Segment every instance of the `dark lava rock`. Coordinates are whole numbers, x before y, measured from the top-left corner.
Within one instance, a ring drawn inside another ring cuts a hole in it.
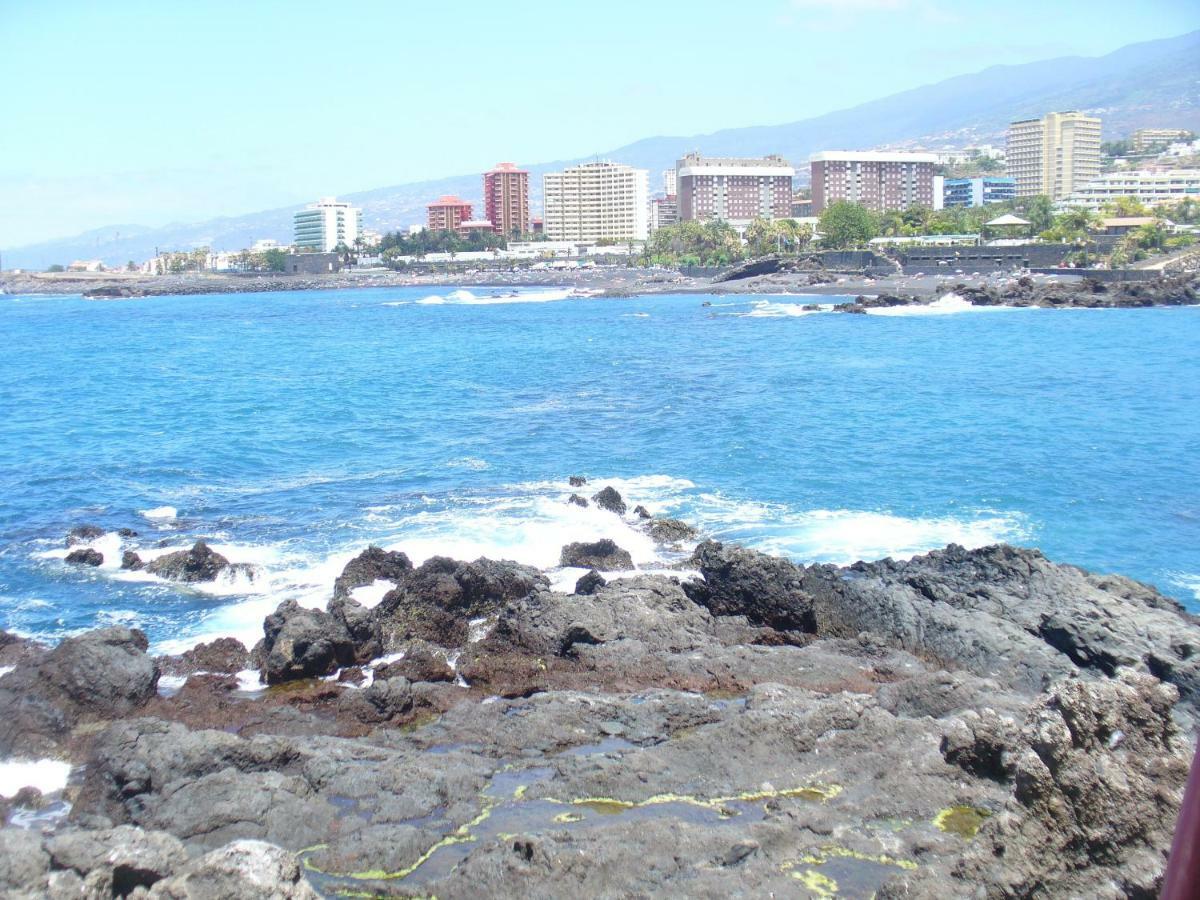
[[[99,552],[91,548],[80,548],[70,552],[64,560],[68,563],[78,565],[83,565],[95,567],[102,565],[103,561],[103,555]]]
[[[622,515],[626,513],[627,507],[620,494],[616,489],[610,486],[606,486],[591,498],[600,508]]]
[[[692,599],[716,615],[744,615],[753,623],[765,625],[780,631],[815,632],[816,624],[811,597],[802,588],[803,569],[788,561],[735,546],[708,540],[697,547],[690,562],[700,570],[704,583],[686,582],[684,588]]]
[[[579,487],[584,485],[588,482],[584,476],[574,475],[568,478],[570,487]]]
[[[605,586],[607,582],[597,570],[593,569],[579,578],[575,584],[574,593],[577,595],[590,595],[595,593],[599,589]]]
[[[88,524],[72,528],[67,534],[66,543],[68,547],[93,541],[105,535],[105,530],[98,526]]]
[[[242,900],[319,900],[319,895],[308,883],[295,855],[269,843],[253,840],[236,840],[181,867],[178,874],[155,883],[150,896],[156,900],[211,900],[236,897]]]
[[[137,571],[143,569],[145,564],[137,553],[130,550],[125,550],[122,555],[121,568],[125,570]]]
[[[188,583],[214,581],[222,571],[229,567],[230,563],[225,557],[210,549],[204,541],[197,541],[189,550],[166,554],[146,564],[145,571],[163,578]]]
[[[141,631],[111,626],[66,639],[38,659],[36,664],[22,667],[0,679],[0,757],[12,754],[44,754],[60,740],[65,739],[78,722],[122,716],[138,709],[155,696],[159,673],[154,661],[146,655],[147,639]]]
[[[410,646],[403,658],[379,667],[376,671],[376,678],[385,680],[401,676],[412,682],[449,682],[455,680],[455,673],[448,663],[444,655],[437,655],[427,647],[419,645]]]
[[[697,530],[687,523],[677,519],[667,518],[656,518],[650,521],[647,529],[649,534],[656,542],[664,544],[674,544],[695,539],[698,534]]]
[[[202,672],[230,674],[235,674],[251,667],[251,654],[239,640],[231,637],[223,637],[207,643],[202,643],[175,657],[160,658],[160,665],[164,671],[180,675]]]
[[[633,568],[633,562],[629,552],[619,547],[614,541],[608,538],[593,542],[576,542],[565,545],[560,552],[560,565],[605,570],[627,570]]]
[[[303,608],[292,599],[280,604],[276,611],[264,620],[264,662],[261,676],[269,684],[276,684],[296,679],[330,675],[340,666],[353,664],[355,660],[355,649],[350,636],[341,622],[329,613],[321,610]]]
[[[470,620],[495,614],[505,603],[525,597],[535,590],[549,588],[549,580],[536,569],[510,561],[497,561],[481,558],[471,562],[463,562],[443,557],[432,557],[402,580],[397,588],[385,595],[375,611],[390,647],[408,639],[421,638],[444,647],[460,646],[467,642]]]
[[[398,551],[387,551],[372,545],[349,562],[334,583],[334,598],[346,597],[355,588],[369,585],[378,580],[397,582],[413,570],[413,564],[407,555]]]
[[[369,609],[348,595],[334,597],[328,605],[328,611],[343,628],[349,636],[354,648],[354,661],[359,664],[364,664],[381,655],[383,651],[383,635],[379,620],[373,609]]]
[[[639,504],[633,510],[634,514],[640,519],[646,520],[652,518],[651,514],[644,506]]]
[[[587,499],[573,492],[568,499],[567,503],[586,508],[589,504]]]
[[[118,535],[123,538],[132,538],[138,536],[138,532],[132,529],[123,527],[117,530]]]

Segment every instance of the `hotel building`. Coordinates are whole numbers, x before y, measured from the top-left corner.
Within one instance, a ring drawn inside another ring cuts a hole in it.
[[[781,157],[773,155],[762,158],[710,158],[690,153],[676,163],[676,179],[679,217],[681,221],[718,219],[742,228],[758,217],[768,220],[791,216],[792,182],[795,173],[791,165]]]
[[[440,198],[427,206],[427,226],[430,231],[459,231],[462,223],[473,220],[473,208],[472,204],[456,196],[447,195]]]
[[[834,202],[852,202],[877,212],[901,211],[911,206],[935,207],[934,173],[937,157],[932,153],[857,151],[828,151],[814,154],[811,159],[812,213],[817,215]]]
[[[362,232],[362,211],[348,203],[338,201],[334,198],[324,198],[294,214],[294,245],[299,251],[331,252],[341,244],[351,249]]]
[[[984,176],[972,178],[946,178],[943,183],[943,208],[958,207],[978,207],[993,203],[1013,200],[1016,195],[1016,182],[1013,178]]]
[[[529,172],[517,168],[512,162],[503,162],[483,175],[484,217],[493,223],[494,231],[506,237],[528,234],[530,227]]]
[[[1023,197],[1044,194],[1056,201],[1100,176],[1101,119],[1076,112],[1050,112],[1041,118],[1012,122],[1008,129],[1006,158],[1008,175],[1016,179],[1016,196]]]
[[[649,231],[648,171],[610,162],[594,162],[572,167],[558,173],[546,173],[543,177],[544,209],[544,233],[551,241],[645,240]]]
[[[1200,169],[1167,169],[1159,171],[1124,171],[1107,173],[1083,186],[1060,200],[1057,206],[1061,208],[1073,208],[1078,207],[1097,210],[1121,197],[1130,196],[1150,207],[1176,203],[1186,199],[1200,199]]]

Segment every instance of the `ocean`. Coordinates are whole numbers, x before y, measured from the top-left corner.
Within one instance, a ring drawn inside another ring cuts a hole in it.
[[[1051,559],[1142,579],[1200,610],[1200,309],[996,311],[956,302],[848,316],[801,308],[839,298],[668,295],[613,299],[568,299],[568,291],[415,288],[146,298],[108,302],[45,296],[0,296],[0,627],[48,641],[109,623],[143,627],[158,652],[171,652],[226,633],[254,643],[264,617],[284,598],[322,607],[343,564],[370,543],[405,550],[412,558],[492,556],[553,568],[565,542],[611,536],[645,569],[661,568],[682,556],[658,548],[627,519],[568,504],[570,474],[587,475],[586,497],[612,483],[631,504],[690,521],[712,536],[807,562],[905,557],[955,542],[975,547],[1000,540],[1040,547]],[[256,575],[187,588],[116,568],[123,548],[149,556],[188,546],[201,537],[234,562],[253,563]],[[65,565],[65,532],[84,522],[103,526],[104,566],[94,569]],[[579,570],[551,572],[556,585],[571,585]]]

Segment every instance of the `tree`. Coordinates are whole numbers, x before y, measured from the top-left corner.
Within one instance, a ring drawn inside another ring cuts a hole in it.
[[[831,249],[840,249],[863,246],[878,234],[879,224],[876,216],[870,211],[860,205],[842,201],[832,204],[823,211],[820,220],[820,231],[822,235],[822,246]]]
[[[1153,215],[1153,211],[1134,196],[1127,195],[1118,197],[1103,206],[1104,212],[1117,217],[1144,217]]]
[[[65,271],[65,267],[60,264],[54,264],[48,267],[47,272],[54,273],[60,273]]]
[[[1014,209],[1031,223],[1031,228],[1034,233],[1039,233],[1052,227],[1054,218],[1053,203],[1047,195],[1035,195],[1017,200]]]

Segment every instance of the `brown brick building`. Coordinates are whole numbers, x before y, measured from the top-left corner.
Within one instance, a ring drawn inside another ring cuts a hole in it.
[[[746,225],[756,218],[773,219],[790,217],[791,211],[793,168],[787,161],[776,155],[759,158],[709,158],[696,154],[690,154],[676,163],[676,183],[679,221],[719,219],[736,225]]]
[[[930,153],[904,153],[845,151],[826,151],[811,156],[812,214],[819,215],[827,206],[840,201],[853,202],[876,212],[901,211],[911,206],[934,207],[934,179],[936,156]]]
[[[471,203],[467,202],[456,196],[444,196],[427,206],[427,226],[430,231],[459,231],[462,223],[473,219],[473,207]]]
[[[502,162],[483,175],[483,189],[485,218],[493,223],[494,231],[505,236],[528,234],[530,228],[529,173],[516,167],[512,162]]]

